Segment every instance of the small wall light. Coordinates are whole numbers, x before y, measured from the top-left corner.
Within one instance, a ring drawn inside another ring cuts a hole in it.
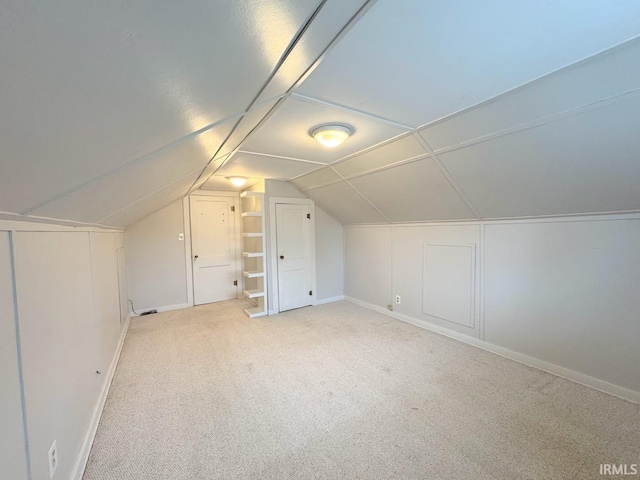
[[[336,124],[330,125],[323,125],[316,127],[310,131],[310,135],[317,141],[324,146],[330,148],[336,147],[343,143],[353,132],[352,128],[346,125]]]
[[[233,176],[235,177],[227,177],[227,180],[233,185],[237,187],[241,187],[245,185],[247,182],[247,178],[243,177]]]

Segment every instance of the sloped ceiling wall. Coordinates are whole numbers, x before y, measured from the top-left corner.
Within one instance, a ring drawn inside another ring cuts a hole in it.
[[[0,78],[0,167],[0,212],[127,227],[196,188],[221,188],[229,175],[288,180],[345,224],[481,219],[607,212],[640,211],[640,122],[640,3],[634,0],[569,2],[462,0],[450,2],[415,0],[256,0],[241,2],[193,0],[163,5],[148,1],[134,4],[13,2],[4,6],[0,18],[0,60],[5,67]],[[349,123],[356,133],[337,149],[322,148],[307,133],[315,126],[327,122]]]
[[[316,61],[365,4],[365,0],[275,0],[229,1],[189,0],[182,2],[41,2],[28,0],[19,2],[2,2],[0,20],[0,62],[4,68],[0,80],[0,167],[0,212],[31,217],[42,217],[125,227],[200,186],[230,152],[261,122],[278,101]]]

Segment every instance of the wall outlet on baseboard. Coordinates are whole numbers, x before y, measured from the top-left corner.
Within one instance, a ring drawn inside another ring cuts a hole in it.
[[[58,441],[54,440],[48,452],[48,459],[50,479],[53,479],[57,468],[58,463],[57,442]]]
[[[396,295],[395,298],[395,303],[398,305],[402,304],[401,303],[401,297],[400,295]]]

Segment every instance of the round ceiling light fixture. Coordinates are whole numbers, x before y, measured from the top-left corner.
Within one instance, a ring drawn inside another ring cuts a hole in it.
[[[310,131],[310,135],[323,146],[330,148],[336,147],[343,143],[353,132],[352,128],[346,125],[338,124],[328,124],[315,127]]]
[[[234,176],[232,177],[227,177],[227,180],[233,185],[237,187],[241,187],[245,185],[247,182],[247,178],[245,177]]]

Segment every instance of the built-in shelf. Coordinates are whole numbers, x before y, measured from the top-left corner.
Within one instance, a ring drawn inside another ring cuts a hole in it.
[[[265,193],[248,191],[241,193],[241,198],[242,236],[243,278],[243,294],[254,307],[243,310],[251,318],[268,315],[268,297],[266,268],[265,215],[264,202]]]
[[[244,271],[243,274],[244,277],[251,278],[255,278],[264,277],[265,273],[262,271]]]
[[[244,310],[244,311],[250,318],[254,318],[263,316],[267,315],[267,311],[262,307],[257,307],[249,308]]]
[[[261,197],[265,194],[261,192],[247,191],[243,191],[245,192],[241,192],[240,196],[243,198],[248,197]]]

